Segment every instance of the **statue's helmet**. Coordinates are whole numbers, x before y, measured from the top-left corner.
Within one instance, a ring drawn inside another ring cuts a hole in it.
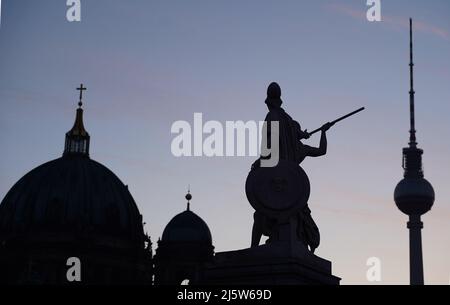
[[[281,89],[277,82],[273,82],[268,86],[267,93],[267,97],[273,99],[277,99],[281,98]]]
[[[281,89],[279,85],[275,82],[273,82],[268,86],[267,93],[267,97],[265,103],[269,106],[276,107],[280,107],[282,103],[281,96]]]

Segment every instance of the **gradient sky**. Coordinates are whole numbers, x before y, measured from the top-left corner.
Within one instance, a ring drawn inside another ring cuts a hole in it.
[[[185,1],[113,0],[82,0],[82,22],[67,23],[65,0],[3,0],[0,33],[0,131],[1,149],[0,172],[0,197],[4,196],[14,183],[30,170],[43,162],[62,156],[64,134],[73,124],[77,100],[76,88],[82,82],[89,88],[85,95],[85,125],[91,136],[91,157],[112,169],[129,188],[147,222],[146,229],[155,243],[171,218],[186,208],[184,196],[189,183],[193,196],[191,208],[209,224],[217,252],[249,247],[253,212],[245,196],[244,183],[254,157],[201,158],[174,158],[170,151],[172,123],[177,120],[193,121],[193,112],[202,112],[205,120],[263,120],[266,112],[264,103],[266,88],[271,81],[279,82],[283,90],[284,109],[310,131],[324,122],[365,105],[366,111],[334,127],[329,133],[329,153],[324,158],[306,159],[302,165],[308,174],[312,185],[310,206],[323,238],[317,254],[332,261],[334,274],[343,278],[342,284],[366,284],[366,260],[374,255],[382,261],[382,284],[409,284],[407,217],[395,207],[392,190],[402,177],[401,150],[408,141],[408,16],[415,19],[415,78],[418,142],[424,150],[424,173],[436,190],[436,201],[432,211],[425,215],[423,235],[425,278],[427,283],[448,284],[450,280],[450,145],[448,140],[450,129],[450,4],[448,0],[418,1],[404,0],[382,1],[382,22],[369,23],[365,18],[367,8],[365,0],[342,1],[192,0]],[[318,135],[306,142],[318,145]]]

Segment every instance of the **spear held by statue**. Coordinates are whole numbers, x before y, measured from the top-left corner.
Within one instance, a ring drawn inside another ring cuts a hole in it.
[[[337,119],[325,125],[332,126],[338,122],[343,120],[360,112],[364,110],[365,108],[366,107],[362,107],[358,109]],[[322,130],[323,129],[323,125],[322,127],[318,128],[311,132],[308,132],[308,136],[310,136]]]

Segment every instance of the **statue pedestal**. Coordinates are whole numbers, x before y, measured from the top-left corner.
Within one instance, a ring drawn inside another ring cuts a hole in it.
[[[206,266],[204,276],[204,284],[211,285],[299,285],[303,284],[320,285],[339,285],[340,278],[332,275],[331,270],[331,262],[314,255],[307,250],[302,243],[298,242],[293,244],[289,242],[283,242],[282,241],[251,248],[234,251],[220,252],[215,255],[214,261]]]

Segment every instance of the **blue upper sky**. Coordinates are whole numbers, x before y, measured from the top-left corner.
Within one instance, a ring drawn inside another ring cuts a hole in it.
[[[343,283],[366,283],[366,260],[374,255],[382,261],[382,283],[408,283],[408,235],[405,216],[395,206],[392,196],[395,185],[402,178],[401,151],[408,141],[408,17],[415,21],[415,78],[418,142],[424,150],[425,176],[435,185],[436,205],[424,218],[425,227],[423,231],[425,278],[428,283],[448,283],[450,276],[450,160],[450,119],[450,2],[446,0],[421,1],[415,0],[382,1],[382,22],[368,22],[366,1],[208,0],[173,1],[125,0],[82,0],[82,22],[67,23],[65,0],[3,0],[0,33],[0,138],[1,142],[0,197],[4,196],[16,181],[32,168],[62,154],[65,133],[73,124],[78,94],[75,89],[82,82],[88,87],[85,97],[85,125],[91,136],[91,157],[109,167],[128,185],[147,223],[146,228],[155,242],[172,216],[185,209],[184,195],[189,183],[193,196],[191,208],[210,225],[217,252],[249,246],[253,212],[245,197],[244,183],[253,158],[243,157],[211,158],[174,158],[170,151],[172,123],[177,120],[193,121],[193,112],[202,112],[205,120],[263,120],[266,110],[264,103],[266,87],[272,81],[280,82],[283,92],[284,108],[306,128],[311,129],[361,106],[366,106],[366,111],[334,127],[329,133],[329,154],[321,159],[306,159],[303,165],[312,183],[310,206],[321,231],[322,241],[317,254],[332,261],[334,273],[343,278]],[[311,145],[319,144],[316,136],[306,142]]]

